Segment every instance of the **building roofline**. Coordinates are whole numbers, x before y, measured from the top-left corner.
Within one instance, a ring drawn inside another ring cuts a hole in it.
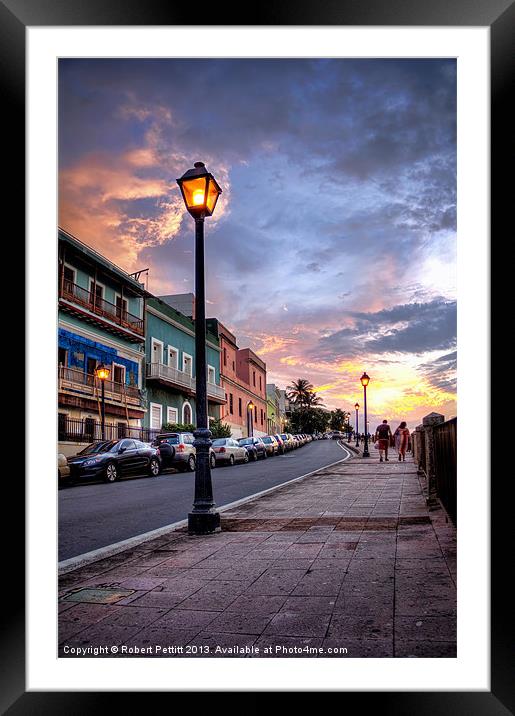
[[[154,295],[149,292],[137,281],[123,269],[118,266],[94,249],[63,228],[58,226],[58,234],[60,238],[81,251],[95,261],[102,265],[104,269],[111,272],[118,278],[123,280],[128,283],[133,291],[143,297],[150,297]]]

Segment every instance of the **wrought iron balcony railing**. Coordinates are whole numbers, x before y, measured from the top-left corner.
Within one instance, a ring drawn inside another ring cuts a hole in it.
[[[86,289],[68,280],[63,280],[59,296],[68,301],[84,308],[97,316],[108,320],[141,336],[144,336],[144,320],[130,313],[120,305],[116,305],[99,297],[93,292]]]

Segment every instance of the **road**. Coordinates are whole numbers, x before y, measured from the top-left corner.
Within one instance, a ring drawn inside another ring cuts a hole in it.
[[[173,473],[167,472],[155,478],[127,478],[111,484],[101,483],[76,485],[59,491],[59,561],[80,555],[170,524],[185,519],[191,508],[194,494],[194,473]],[[346,457],[348,453],[332,440],[321,440],[312,442],[285,455],[231,467],[217,467],[212,473],[214,495],[217,505],[222,506],[288,481]]]

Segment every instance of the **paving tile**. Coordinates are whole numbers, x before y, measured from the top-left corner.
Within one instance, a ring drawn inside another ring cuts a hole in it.
[[[345,574],[343,571],[323,569],[317,569],[306,573],[299,582],[292,592],[293,596],[337,596],[341,588]]]
[[[291,569],[287,570],[281,569],[269,569],[260,577],[246,590],[246,594],[263,595],[286,595],[293,591],[295,587],[306,573],[304,569],[300,570]]]
[[[273,615],[278,612],[286,601],[286,596],[259,596],[243,594],[238,597],[227,607],[226,611],[237,612],[245,614],[252,614],[256,613],[269,614]]]
[[[328,637],[333,637],[343,639],[375,639],[384,640],[393,639],[393,611],[365,616],[350,615],[336,611],[332,616],[328,631]]]
[[[331,614],[334,609],[336,601],[335,597],[319,596],[289,596],[284,602],[280,611],[293,612],[320,614]]]
[[[209,625],[209,629],[216,633],[249,634],[261,635],[274,615],[263,613],[243,613],[226,610],[215,618]]]
[[[207,586],[203,587],[178,605],[178,609],[188,609],[208,611],[222,611],[228,607],[234,600],[244,592],[247,586],[247,582],[229,581],[212,581]]]
[[[269,635],[291,636],[322,637],[326,635],[327,629],[330,619],[330,614],[314,614],[299,612],[281,612],[274,616],[266,628],[264,634]]]
[[[169,629],[175,628],[178,629],[190,629],[198,627],[201,629],[207,626],[215,617],[219,616],[219,612],[215,611],[206,611],[186,610],[172,609],[156,620],[152,623],[152,627],[157,629],[161,627]]]
[[[443,616],[422,616],[402,617],[396,617],[395,624],[395,639],[401,641],[414,641],[418,640],[437,641],[456,641],[456,618]]]

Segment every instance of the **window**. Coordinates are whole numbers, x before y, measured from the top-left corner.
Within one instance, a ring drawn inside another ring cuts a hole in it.
[[[117,318],[123,320],[127,320],[128,307],[128,303],[126,299],[121,299],[123,298],[117,294],[116,299],[116,314]]]
[[[127,424],[124,422],[118,422],[117,425],[117,435],[118,439],[120,439],[124,438],[127,434]]]
[[[136,449],[136,445],[134,441],[126,439],[127,440],[123,440],[120,446],[120,448],[125,448],[125,450],[132,450]]]
[[[102,301],[104,292],[104,287],[100,284],[92,281],[90,283],[90,291],[92,299],[95,298],[95,301]]]
[[[113,363],[112,379],[115,383],[120,384],[125,384],[125,370],[126,372],[125,366],[120,365]]]
[[[225,346],[223,349],[223,363],[225,367],[227,364],[227,351]]]
[[[187,373],[190,376],[192,376],[192,356],[186,353],[183,353],[183,372]]]
[[[257,406],[254,406],[254,417],[256,424],[257,422]]]
[[[256,383],[256,375],[254,370],[253,372],[253,384],[255,387]]]
[[[67,366],[67,362],[68,352],[67,350],[59,346],[58,351],[58,364],[63,366],[65,367]]]
[[[235,371],[235,362],[233,359],[232,364],[232,370]]]
[[[229,395],[229,411],[232,416],[233,413],[233,395],[231,392]]]
[[[185,402],[183,405],[183,417],[182,421],[184,425],[193,423],[192,422],[192,413],[191,406],[189,403]]]
[[[264,417],[263,410],[262,408],[260,412],[261,424],[263,424]]]
[[[160,404],[150,403],[150,429],[161,429],[162,425],[162,405]]]
[[[241,418],[242,415],[242,397],[238,398],[238,413]]]
[[[168,348],[168,366],[177,369],[179,360],[179,354],[178,350],[174,347],[169,345]]]
[[[209,365],[208,366],[207,379],[208,383],[215,384],[216,382],[216,372],[214,367]]]
[[[261,392],[262,389],[262,378],[260,374],[259,379],[259,388]]]
[[[163,364],[163,343],[157,339],[151,337],[151,364]]]
[[[178,422],[178,412],[177,408],[172,407],[168,406],[167,409],[167,421],[168,423],[177,424]]]
[[[75,281],[75,271],[71,267],[64,265],[63,268],[63,286],[64,290],[68,292],[72,292]]]

